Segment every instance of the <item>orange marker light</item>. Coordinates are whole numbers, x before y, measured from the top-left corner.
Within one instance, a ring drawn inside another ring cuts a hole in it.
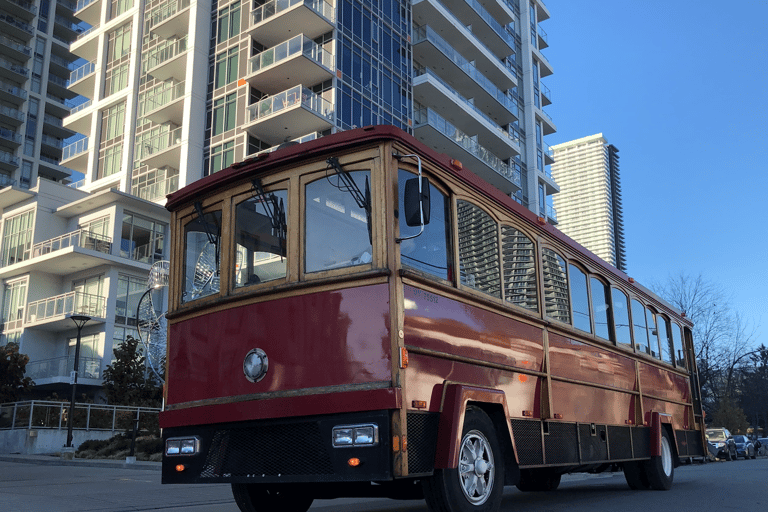
[[[461,170],[463,169],[463,165],[460,161],[455,159],[451,159],[450,162],[453,167],[459,170]]]
[[[179,464],[175,466],[176,471],[178,472],[182,472],[186,469],[184,465],[183,464]]]
[[[361,463],[360,459],[358,458],[353,458],[350,458],[347,462],[350,467],[356,467],[360,465]]]
[[[406,348],[405,347],[401,347],[400,352],[400,366],[403,370],[404,369],[408,367],[408,352]]]

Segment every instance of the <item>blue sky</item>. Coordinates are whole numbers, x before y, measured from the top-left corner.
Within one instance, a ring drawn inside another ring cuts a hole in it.
[[[768,161],[768,1],[654,0],[544,0],[552,18],[539,24],[548,34],[549,48],[542,51],[554,68],[554,74],[542,80],[552,92],[553,104],[546,108],[559,130],[546,138],[551,145],[598,133],[619,149],[628,268],[628,274],[647,286],[683,271],[719,284],[732,298],[732,307],[757,329],[758,343],[768,344],[768,181],[766,165]]]

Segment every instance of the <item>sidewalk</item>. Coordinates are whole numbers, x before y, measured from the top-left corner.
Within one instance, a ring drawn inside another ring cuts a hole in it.
[[[123,460],[99,459],[80,459],[66,460],[57,455],[33,455],[11,454],[0,454],[0,461],[42,465],[69,466],[92,467],[144,470],[157,471],[161,470],[161,462],[137,461],[132,463],[128,463]]]

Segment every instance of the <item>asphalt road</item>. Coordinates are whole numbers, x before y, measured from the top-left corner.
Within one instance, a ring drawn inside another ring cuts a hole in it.
[[[127,466],[117,463],[72,463],[63,466],[55,459],[37,459],[0,456],[0,512],[126,512],[139,511],[238,512],[227,485],[202,485],[162,486],[157,465],[148,464]],[[593,512],[597,510],[631,512],[660,512],[759,511],[768,509],[768,458],[682,466],[676,469],[673,488],[669,491],[633,491],[628,488],[622,474],[568,475],[557,491],[549,493],[522,493],[515,488],[506,488],[502,511]],[[423,501],[396,501],[373,499],[317,500],[311,510],[327,512],[428,512]]]

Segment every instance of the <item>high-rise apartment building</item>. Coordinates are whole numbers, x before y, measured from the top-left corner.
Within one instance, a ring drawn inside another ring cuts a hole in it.
[[[558,213],[558,228],[601,258],[622,271],[626,271],[626,261],[618,149],[606,141],[601,133],[552,146],[555,162],[551,167],[553,176],[562,189],[554,198],[554,205]]]
[[[289,140],[309,140],[337,131],[374,124],[392,124],[407,131],[426,144],[451,157],[552,223],[556,222],[551,196],[559,190],[548,169],[554,157],[543,138],[557,129],[544,110],[552,95],[542,80],[553,71],[543,52],[548,36],[539,24],[550,17],[542,0],[221,0],[80,0],[75,7],[60,0],[35,0],[28,17],[27,58],[12,61],[31,74],[6,86],[30,95],[17,100],[15,112],[39,99],[38,117],[54,111],[60,123],[43,125],[38,144],[44,154],[46,135],[56,133],[60,139],[76,135],[47,158],[31,158],[28,172],[20,148],[6,153],[19,161],[8,173],[10,186],[0,192],[4,223],[2,255],[14,254],[2,262],[4,339],[21,341],[21,351],[31,356],[30,373],[38,384],[53,388],[69,381],[75,328],[67,315],[84,310],[94,319],[83,328],[93,387],[111,358],[113,346],[136,332],[136,306],[151,264],[167,256],[168,216],[162,207],[166,193]],[[33,28],[44,8],[63,15],[72,29],[63,45],[57,46],[55,25],[46,32]],[[84,176],[73,189],[54,182],[67,179],[71,169]],[[0,0],[0,12],[17,8],[21,0]],[[43,72],[31,58],[40,46]]]

